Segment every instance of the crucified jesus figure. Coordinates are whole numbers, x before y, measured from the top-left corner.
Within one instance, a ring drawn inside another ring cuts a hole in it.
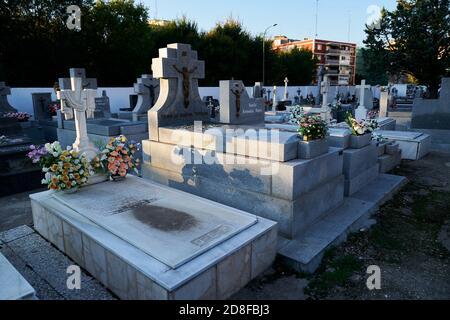
[[[244,91],[244,88],[243,88],[239,90],[239,86],[235,86],[238,88],[235,90],[232,89],[231,92],[235,95],[236,99],[236,117],[238,118],[240,117],[241,105],[241,96]]]
[[[197,67],[196,67],[190,71],[189,71],[187,67],[183,67],[180,71],[177,66],[173,64],[173,67],[178,73],[182,74],[183,78],[183,85],[184,105],[186,110],[189,106],[190,88],[190,74],[194,73],[197,69]]]
[[[155,100],[156,96],[155,95],[155,89],[156,89],[160,86],[158,85],[149,85],[149,86],[144,84],[145,87],[149,89],[150,98],[151,102],[151,107],[153,107],[156,101]]]

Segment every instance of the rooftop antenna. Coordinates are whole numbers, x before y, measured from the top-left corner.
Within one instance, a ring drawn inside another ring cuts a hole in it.
[[[352,23],[351,17],[352,19],[351,15],[351,11],[349,11],[348,27],[348,42],[350,42],[351,38],[350,40],[351,36],[351,21]]]
[[[316,5],[315,22],[315,39],[317,39],[318,35],[318,16],[319,12],[318,14],[319,8],[319,0],[316,0]]]

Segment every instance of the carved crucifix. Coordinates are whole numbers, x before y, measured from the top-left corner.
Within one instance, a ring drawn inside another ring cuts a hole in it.
[[[76,134],[76,139],[73,145],[73,149],[81,153],[84,153],[89,161],[95,157],[98,151],[89,139],[87,132],[86,118],[92,118],[95,110],[95,104],[96,90],[92,89],[83,89],[83,79],[76,74],[76,69],[70,69],[71,81],[71,89],[63,89],[57,92],[57,96],[61,103],[61,111],[67,120],[74,118],[75,120]]]
[[[155,100],[156,95],[155,94],[155,89],[156,89],[160,86],[158,85],[148,85],[144,84],[144,88],[145,87],[149,89],[149,93],[151,102],[151,106],[153,106],[154,105],[156,101]]]
[[[194,73],[197,69],[198,68],[197,66],[190,70],[187,67],[183,66],[181,71],[176,65],[173,65],[173,67],[177,72],[183,76],[183,86],[184,106],[186,110],[189,106],[190,94],[190,75]]]
[[[231,89],[231,92],[235,95],[236,113],[236,117],[238,118],[240,117],[241,107],[241,96],[245,89],[240,87],[239,85],[235,85],[236,89],[235,90]]]

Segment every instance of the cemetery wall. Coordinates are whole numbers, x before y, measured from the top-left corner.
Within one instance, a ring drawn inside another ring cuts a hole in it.
[[[33,115],[32,97],[31,93],[52,93],[52,99],[57,100],[53,88],[48,88],[11,88],[11,95],[8,96],[8,100],[10,104],[21,112],[26,112]],[[129,106],[129,95],[134,93],[133,87],[99,87],[97,90],[97,96],[101,97],[102,90],[106,90],[107,94],[110,99],[111,112],[118,112],[120,108],[125,108]],[[299,88],[302,90],[302,94],[304,97],[308,93],[312,92],[315,97],[318,93],[318,88],[315,86],[292,86],[287,88],[290,99],[296,96]],[[212,96],[216,99],[219,99],[219,87],[200,87],[199,89],[201,97],[208,96]],[[284,93],[284,86],[279,86],[277,90],[277,99],[282,101]],[[247,91],[251,97],[253,92],[253,87],[246,87]],[[271,97],[273,94],[273,87],[266,87],[266,89],[271,90]],[[336,89],[332,87],[334,93]]]

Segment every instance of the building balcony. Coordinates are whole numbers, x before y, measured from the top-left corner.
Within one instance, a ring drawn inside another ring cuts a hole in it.
[[[326,74],[331,75],[339,75],[339,70],[326,70]]]
[[[326,59],[325,61],[325,65],[334,66],[338,66],[340,65],[340,61],[338,60],[334,60]]]

